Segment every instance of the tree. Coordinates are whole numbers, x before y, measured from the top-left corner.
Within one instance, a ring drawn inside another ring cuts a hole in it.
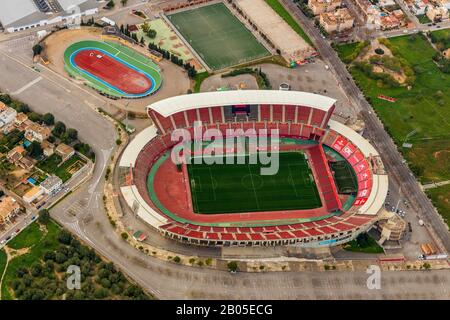
[[[43,49],[44,48],[40,45],[42,44],[37,44],[32,47],[33,52],[33,56],[36,56],[42,53]]]
[[[42,122],[42,115],[39,114],[35,112],[31,112],[28,116],[29,120],[30,120],[34,122]]]
[[[39,223],[46,225],[47,225],[50,220],[50,218],[49,211],[47,209],[43,209],[39,211],[39,215],[38,219]]]
[[[150,24],[149,26],[148,22],[144,22],[143,26],[142,24],[142,29],[144,33],[148,33],[148,32],[150,28]]]
[[[140,43],[143,45],[145,45],[145,41],[143,37],[140,38]]]
[[[66,132],[68,136],[71,140],[76,140],[78,137],[78,133],[76,129],[70,128],[66,130]]]
[[[110,0],[106,5],[106,7],[110,9],[114,7],[115,5],[115,4],[114,0]]]
[[[27,148],[27,150],[29,154],[29,156],[36,159],[37,158],[41,156],[43,152],[42,153],[42,148],[39,142],[35,141],[33,141]]]
[[[227,263],[228,270],[231,272],[236,272],[238,268],[237,262],[235,261],[231,261]]]
[[[129,0],[121,0],[121,2],[122,6],[126,6],[126,5],[128,1]]]
[[[53,135],[60,137],[66,131],[66,127],[64,123],[59,121],[57,122],[56,122],[53,130],[52,131]]]
[[[42,120],[46,125],[50,126],[54,124],[54,119],[55,119],[53,115],[54,114],[48,113],[47,113],[42,116]]]
[[[147,36],[152,39],[154,39],[155,38],[157,34],[156,30],[152,29],[149,29],[147,33]]]
[[[73,238],[71,234],[67,231],[62,229],[58,235],[58,241],[63,244],[69,245],[71,242]]]

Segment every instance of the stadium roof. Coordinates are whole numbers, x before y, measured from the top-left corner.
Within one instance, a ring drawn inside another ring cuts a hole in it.
[[[40,11],[38,7],[33,0],[1,0],[0,5],[0,22],[5,28],[12,27],[20,27],[35,24],[52,17],[52,12],[47,13]],[[57,2],[63,10],[61,14],[66,16],[74,13],[75,9],[78,7],[80,12],[95,8],[98,6],[96,0],[57,0]]]
[[[45,17],[45,14],[40,12],[33,0],[2,0],[0,6],[1,6],[0,15],[0,21],[4,27],[11,25],[16,22],[30,16],[34,16]]]
[[[159,101],[146,107],[157,112],[163,116],[167,117],[178,112],[205,107],[239,105],[271,104],[276,105],[300,105],[328,111],[334,104],[337,101],[328,97],[307,92],[293,91],[267,90],[239,90],[234,91],[208,92],[184,95],[173,97]]]

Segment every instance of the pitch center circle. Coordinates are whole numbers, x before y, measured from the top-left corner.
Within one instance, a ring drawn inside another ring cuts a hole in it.
[[[250,190],[261,189],[263,185],[263,181],[261,177],[261,176],[254,174],[245,174],[241,179],[241,183],[244,188]]]

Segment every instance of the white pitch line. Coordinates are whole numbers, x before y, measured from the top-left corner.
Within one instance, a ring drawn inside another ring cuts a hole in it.
[[[40,75],[39,77],[33,80],[27,84],[25,85],[21,88],[12,93],[12,95],[17,95],[21,93],[29,88],[43,79]]]

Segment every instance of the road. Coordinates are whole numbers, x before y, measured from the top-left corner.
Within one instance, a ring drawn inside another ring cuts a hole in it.
[[[319,31],[294,3],[288,0],[281,0],[301,25],[305,31],[310,37],[324,61],[328,64],[338,80],[339,83],[348,96],[362,111],[363,119],[366,125],[365,129],[366,135],[369,140],[379,152],[390,178],[394,180],[396,185],[404,186],[408,186],[408,191],[405,195],[406,200],[410,203],[412,208],[421,214],[422,219],[437,233],[447,252],[450,252],[450,234],[447,226],[443,221],[441,217],[435,210],[431,203],[421,189],[419,184],[407,166],[402,162],[404,160],[398,151],[396,145],[386,132],[382,123],[376,115],[371,106],[366,100],[349,73],[346,68],[330,45],[321,36]]]

